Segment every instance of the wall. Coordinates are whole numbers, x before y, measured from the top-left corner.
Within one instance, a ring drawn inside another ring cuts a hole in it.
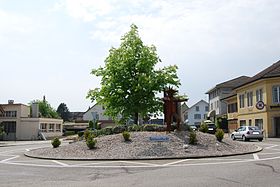
[[[200,123],[205,120],[204,117],[205,113],[207,116],[208,111],[205,111],[205,106],[210,106],[205,101],[201,101],[197,103],[191,107],[187,110],[188,116],[188,124],[190,125],[194,125],[196,123]],[[201,119],[194,119],[194,115],[196,114],[200,114],[201,115]],[[199,106],[199,111],[196,111],[196,106]]]
[[[94,106],[86,112],[83,116],[83,120],[85,121],[89,121],[93,120],[93,116],[92,113],[96,112],[99,116],[99,120],[111,120],[111,118],[108,118],[110,117],[104,115],[105,111],[105,109],[101,106],[103,105],[96,105]]]

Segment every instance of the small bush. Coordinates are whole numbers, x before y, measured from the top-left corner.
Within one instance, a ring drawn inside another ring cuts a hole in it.
[[[116,125],[118,126],[114,126],[112,129],[113,133],[116,134],[121,133],[126,130],[126,127],[122,125]]]
[[[216,134],[215,132],[216,139],[220,142],[223,140],[224,134],[223,130],[221,129],[217,129]]]
[[[202,133],[207,133],[208,131],[208,125],[204,123],[202,123],[199,129],[199,131],[204,132]]]
[[[67,136],[75,135],[75,131],[65,131],[64,135]]]
[[[90,132],[87,128],[84,132],[84,137],[86,141],[87,141],[87,140],[90,135]]]
[[[89,129],[93,129],[94,127],[94,122],[93,121],[89,121]]]
[[[151,124],[146,124],[145,126],[144,124],[143,131],[164,131],[165,127],[163,125]]]
[[[53,139],[51,143],[54,149],[55,148],[56,148],[60,146],[61,142],[59,139],[59,137],[58,139],[57,137]]]
[[[78,134],[79,137],[82,137],[84,134],[84,132],[79,131]]]
[[[97,141],[95,140],[93,135],[89,135],[87,139],[86,143],[89,149],[94,149],[96,145]]]
[[[128,131],[124,131],[122,134],[125,141],[130,141],[130,133]]]
[[[193,145],[197,143],[197,139],[196,134],[194,131],[191,131],[189,134],[189,144],[192,144]]]
[[[134,132],[135,131],[143,131],[143,126],[142,125],[138,125],[134,124],[128,127],[128,131]]]

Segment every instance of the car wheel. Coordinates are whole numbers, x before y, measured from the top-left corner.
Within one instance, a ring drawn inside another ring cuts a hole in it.
[[[261,141],[259,142],[263,141],[263,138],[261,138],[257,140]]]
[[[245,136],[244,134],[242,137],[242,138],[243,141],[247,141],[248,140]]]
[[[234,135],[231,135],[231,139],[234,140],[236,139]]]

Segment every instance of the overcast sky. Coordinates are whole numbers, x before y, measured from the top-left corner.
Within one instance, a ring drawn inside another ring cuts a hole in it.
[[[62,102],[66,103],[70,111],[86,111],[92,104],[86,97],[87,91],[92,88],[99,87],[99,80],[90,74],[91,69],[104,65],[104,59],[108,56],[110,47],[119,47],[121,36],[128,32],[132,23],[138,26],[140,36],[146,45],[155,45],[162,62],[159,66],[165,66],[175,64],[179,67],[178,74],[182,84],[179,90],[181,94],[186,94],[190,97],[188,105],[192,105],[201,99],[206,99],[205,92],[218,83],[243,75],[252,76],[280,59],[280,0],[274,0],[119,0],[23,0],[0,0],[0,103],[7,103],[7,100],[12,99],[17,103],[28,104],[31,100],[42,99],[43,94],[55,109]]]

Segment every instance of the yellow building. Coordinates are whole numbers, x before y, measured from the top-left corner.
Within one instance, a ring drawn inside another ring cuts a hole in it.
[[[231,131],[242,125],[248,125],[257,126],[264,130],[265,137],[280,137],[280,61],[276,62],[276,63],[252,77],[247,81],[243,84],[235,88],[233,94],[223,99],[228,105],[228,114],[229,130]]]

